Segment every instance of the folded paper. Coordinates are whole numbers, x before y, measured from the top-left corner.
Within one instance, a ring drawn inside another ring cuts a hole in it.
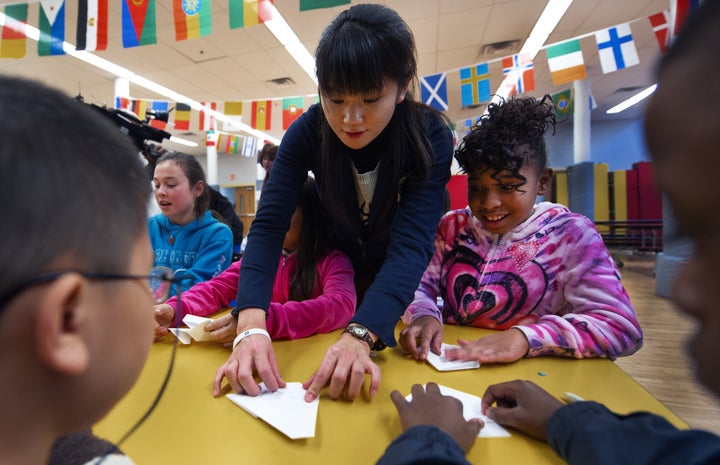
[[[184,344],[190,344],[192,340],[198,341],[199,342],[212,340],[210,333],[206,332],[204,328],[207,323],[214,320],[208,318],[187,314],[182,321],[188,328],[169,328],[178,340]]]
[[[431,352],[428,353],[427,361],[439,371],[448,371],[480,368],[480,361],[474,361],[448,360],[445,356],[446,349],[455,348],[459,348],[459,346],[443,343],[442,342],[441,351],[441,355],[437,355]]]
[[[467,420],[478,418],[482,419],[485,424],[478,435],[478,437],[490,438],[493,437],[511,437],[510,433],[503,427],[488,417],[482,414],[482,398],[444,386],[440,385],[440,390],[443,395],[454,397],[461,401],[463,408],[463,417]],[[413,398],[411,393],[405,397],[409,401]]]
[[[319,398],[307,403],[304,399],[306,391],[302,388],[302,384],[298,382],[287,383],[286,387],[273,392],[269,391],[262,382],[260,386],[262,391],[256,396],[251,396],[244,394],[227,394],[228,399],[245,410],[252,415],[260,418],[287,436],[291,439],[309,438],[315,436],[315,428],[319,402]]]

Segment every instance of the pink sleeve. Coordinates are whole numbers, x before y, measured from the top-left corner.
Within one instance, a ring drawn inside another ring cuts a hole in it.
[[[198,283],[187,290],[183,291],[181,296],[182,308],[181,318],[188,314],[200,316],[209,316],[228,306],[231,301],[236,297],[238,286],[240,265],[241,261],[237,261],[232,263],[227,269],[217,276],[210,280]],[[177,313],[178,302],[175,296],[166,301]]]
[[[294,339],[303,338],[318,333],[326,333],[346,326],[356,310],[356,294],[354,284],[354,273],[352,265],[347,256],[338,251],[333,251],[318,263],[318,273],[321,284],[321,293],[315,298],[303,301],[288,301],[284,303],[272,301],[268,310],[267,329],[273,339]]]

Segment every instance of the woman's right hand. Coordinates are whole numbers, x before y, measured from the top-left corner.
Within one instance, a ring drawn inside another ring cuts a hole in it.
[[[252,396],[258,395],[261,389],[255,379],[256,373],[267,389],[274,392],[279,388],[283,388],[287,385],[280,374],[270,339],[260,334],[256,334],[244,338],[234,349],[228,360],[216,371],[213,387],[213,393],[217,398],[222,392],[221,385],[224,377],[233,391],[237,393],[246,393]],[[266,330],[266,312],[258,308],[248,308],[239,312],[237,322],[237,335],[249,329],[261,329]]]
[[[423,316],[415,320],[400,332],[399,343],[417,360],[427,360],[428,350],[432,350],[435,354],[440,355],[443,335],[443,328],[442,323],[432,316]]]
[[[155,341],[158,341],[168,334],[170,325],[172,324],[175,314],[175,312],[172,306],[165,304],[160,304],[155,306],[154,307],[154,314],[155,318],[154,327],[154,333]]]

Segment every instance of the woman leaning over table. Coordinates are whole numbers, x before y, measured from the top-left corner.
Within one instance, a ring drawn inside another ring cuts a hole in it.
[[[307,400],[311,402],[328,382],[330,398],[353,399],[359,395],[366,375],[370,376],[369,394],[374,396],[380,385],[380,368],[370,359],[370,351],[395,345],[394,328],[412,296],[431,255],[433,236],[443,208],[443,193],[448,180],[452,151],[452,135],[442,115],[413,101],[409,91],[416,80],[416,53],[412,32],[395,11],[380,5],[358,4],[339,14],[323,32],[315,55],[321,103],[310,108],[289,129],[282,142],[250,232],[243,261],[236,309],[238,338],[231,356],[215,375],[214,394],[220,396],[222,379],[226,378],[233,391],[259,394],[255,373],[271,391],[285,386],[269,338],[263,334],[273,279],[282,242],[298,190],[311,170],[315,176],[321,198],[331,222],[333,245],[346,253],[354,264],[359,308],[343,334],[327,351],[317,371],[304,384]],[[249,329],[253,335],[243,337]]]

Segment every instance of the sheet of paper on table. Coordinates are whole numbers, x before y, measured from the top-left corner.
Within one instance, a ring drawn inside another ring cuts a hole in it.
[[[168,328],[177,339],[184,344],[190,344],[192,340],[200,342],[203,341],[211,341],[212,339],[209,332],[204,331],[204,326],[213,319],[187,314],[186,314],[182,321],[188,328]]]
[[[260,418],[292,439],[309,438],[315,436],[315,428],[319,402],[319,397],[309,403],[304,400],[305,392],[300,382],[289,382],[285,387],[273,392],[267,390],[264,383],[260,383],[261,391],[259,395],[254,397],[243,394],[228,394],[227,398],[254,416]]]
[[[503,427],[488,417],[481,413],[482,398],[441,385],[439,385],[440,390],[443,395],[455,397],[461,401],[463,406],[463,415],[466,420],[474,418],[479,418],[483,420],[485,425],[480,431],[478,437],[488,438],[497,437],[511,437],[510,433]],[[406,398],[409,402],[412,398],[412,394],[408,394]]]
[[[445,350],[449,348],[458,348],[460,346],[442,343],[441,350],[441,355],[437,355],[432,352],[428,353],[427,361],[439,371],[447,371],[480,368],[480,362],[474,361],[448,360],[445,356]]]

